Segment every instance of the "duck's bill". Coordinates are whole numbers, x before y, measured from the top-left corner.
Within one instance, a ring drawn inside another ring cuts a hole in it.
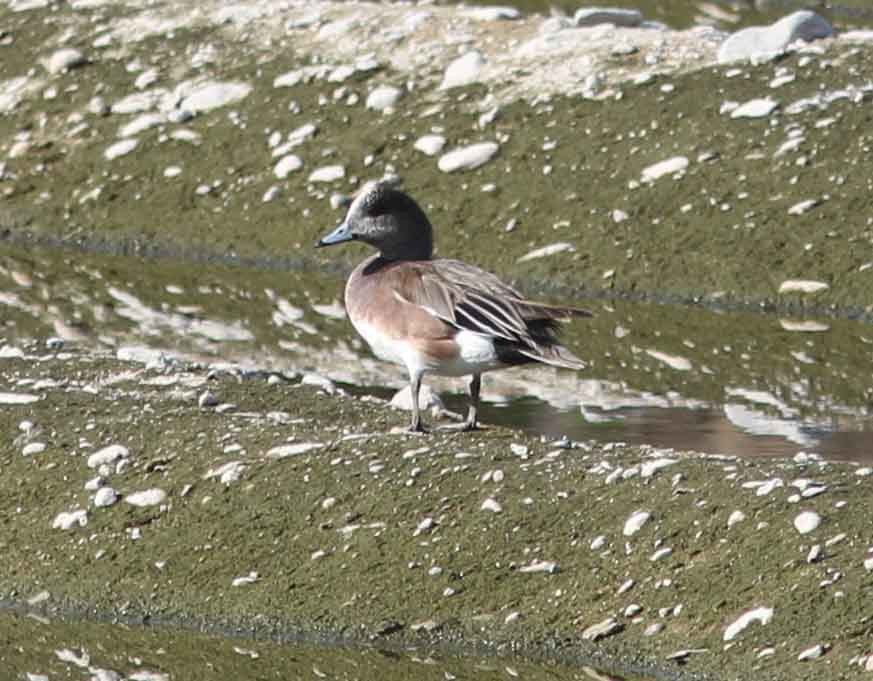
[[[355,237],[345,221],[337,226],[334,230],[325,236],[316,243],[316,248],[337,244],[353,240]]]

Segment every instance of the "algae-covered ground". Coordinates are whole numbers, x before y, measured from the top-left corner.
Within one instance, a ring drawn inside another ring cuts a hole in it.
[[[357,248],[317,254],[310,246],[341,217],[340,203],[366,180],[396,174],[434,219],[440,255],[464,257],[534,292],[559,296],[632,297],[870,318],[873,295],[870,134],[873,52],[863,36],[824,40],[761,64],[716,65],[717,32],[594,29],[584,35],[555,17],[502,22],[443,7],[320,3],[41,3],[0,4],[0,234],[16,246],[4,251],[0,367],[0,598],[50,614],[75,613],[282,637],[305,635],[391,646],[441,645],[596,663],[659,677],[838,679],[864,675],[872,664],[870,469],[801,455],[792,461],[726,459],[653,448],[543,440],[498,427],[467,435],[389,433],[408,419],[376,400],[302,382],[297,375],[182,362],[144,351],[145,363],[122,362],[116,350],[130,330],[164,342],[194,332],[201,354],[214,359],[228,338],[261,338],[297,354],[336,345],[340,320],[313,322],[311,307],[330,304],[340,287],[280,273],[292,268],[343,270],[364,254]],[[569,343],[594,365],[621,366],[642,389],[716,399],[721,389],[708,372],[736,372],[738,386],[799,399],[816,417],[833,402],[861,410],[870,392],[856,361],[870,335],[840,320],[820,342],[783,326],[775,340],[724,343],[715,324],[698,337],[694,317],[650,307],[631,311],[606,304],[585,348],[585,330],[574,330]],[[426,133],[445,137],[445,150],[485,140],[499,143],[498,154],[477,168],[447,173],[413,145]],[[164,285],[128,261],[66,255],[62,266],[26,249],[36,243],[178,259]],[[440,89],[450,59],[475,48],[484,56],[479,81]],[[192,260],[232,261],[254,269],[213,280],[183,266]],[[777,324],[776,318],[724,316],[725,335]],[[733,118],[737,105],[767,96],[778,106],[761,118]],[[681,155],[686,169],[644,182],[643,169]],[[399,88],[388,109],[368,97],[382,84]],[[816,293],[778,293],[785,281],[812,280]],[[754,365],[772,354],[786,364],[763,379]],[[276,162],[292,153],[303,165],[280,178]],[[663,366],[688,354],[693,373],[669,373]],[[235,101],[203,105],[231,82]],[[311,171],[336,164],[342,175],[326,182]],[[358,354],[341,345],[335,356],[367,366]],[[14,645],[31,621],[0,634]],[[519,260],[549,244],[553,254]],[[193,91],[199,111],[181,107]]]
[[[214,21],[169,3],[142,12],[121,2],[14,12],[6,5],[0,7],[4,35],[0,74],[8,92],[0,122],[0,221],[8,238],[51,238],[134,252],[156,251],[280,264],[349,266],[361,252],[315,254],[310,246],[341,217],[330,197],[353,193],[364,180],[397,173],[437,226],[438,253],[468,258],[534,291],[542,289],[680,300],[810,307],[842,314],[868,315],[873,292],[869,131],[873,54],[868,43],[836,38],[763,64],[714,65],[718,33],[594,30],[578,38],[579,61],[549,56],[546,26],[555,31],[554,44],[566,50],[561,25],[538,19],[487,22],[444,14],[449,7],[411,13],[394,38],[379,32],[375,5],[338,5],[344,9],[262,18],[249,19],[239,7]],[[155,110],[160,94],[217,81],[251,86],[245,97],[186,119]],[[434,158],[412,148],[420,135],[443,135],[447,149],[481,141],[498,141],[499,155],[475,170],[441,173]],[[480,84],[438,89],[448,58],[476,48],[487,56]],[[51,74],[39,65],[61,47],[79,49],[87,63]],[[764,118],[732,118],[732,106],[757,98],[772,98],[779,106]],[[642,183],[643,169],[677,155],[689,160],[685,171]],[[366,106],[370,93],[382,85],[398,86],[401,97],[385,110]],[[280,179],[272,172],[282,146],[299,156],[303,167]],[[778,293],[784,280],[816,280],[830,286],[814,294]],[[120,136],[138,141],[134,151],[109,160],[103,154]],[[520,256],[552,243],[565,244],[563,252],[518,263]],[[325,165],[342,165],[343,177],[324,183],[309,173]],[[130,115],[120,103],[136,92],[149,102]],[[316,133],[294,145],[292,132],[311,122]],[[275,78],[298,71],[294,86],[276,86]],[[121,129],[136,120],[135,132]]]
[[[760,462],[708,457],[665,450],[540,440],[495,427],[471,434],[413,435],[391,431],[408,419],[376,400],[328,392],[294,380],[172,363],[132,364],[86,352],[46,352],[35,343],[2,363],[0,431],[9,434],[0,444],[0,597],[45,609],[250,632],[260,636],[313,636],[403,644],[447,643],[643,669],[651,676],[678,674],[722,679],[847,678],[862,674],[871,639],[870,513],[873,509],[869,469],[806,458]],[[773,608],[769,623],[754,622],[727,641],[727,630],[745,611]],[[803,535],[795,527],[802,512],[817,512],[821,525]],[[587,628],[607,622],[614,632],[585,641]],[[823,645],[821,659],[798,662],[800,652]],[[638,511],[651,515],[635,533],[628,522]],[[106,504],[109,487],[119,498]]]

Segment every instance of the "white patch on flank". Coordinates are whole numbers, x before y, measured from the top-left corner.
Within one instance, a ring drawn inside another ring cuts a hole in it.
[[[460,348],[460,356],[455,360],[431,371],[440,375],[461,376],[490,370],[503,366],[498,361],[493,339],[489,336],[466,330],[462,330],[454,337]]]

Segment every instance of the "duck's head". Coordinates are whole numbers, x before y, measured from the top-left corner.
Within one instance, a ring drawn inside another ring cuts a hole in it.
[[[431,258],[433,249],[432,226],[420,206],[409,196],[385,181],[366,184],[351,203],[345,218],[336,228],[317,243],[316,248],[356,240],[362,241],[378,249],[383,257],[390,260],[427,260]]]

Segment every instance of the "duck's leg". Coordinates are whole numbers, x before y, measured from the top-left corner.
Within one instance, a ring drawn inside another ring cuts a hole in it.
[[[416,372],[410,374],[410,386],[412,405],[412,416],[410,424],[408,428],[409,432],[419,433],[426,432],[421,420],[421,416],[419,406],[419,395],[422,377],[422,373]]]
[[[469,386],[470,403],[466,420],[462,423],[443,426],[438,430],[451,431],[470,431],[478,429],[477,419],[477,415],[480,398],[481,380],[481,374],[477,373],[472,375]]]

